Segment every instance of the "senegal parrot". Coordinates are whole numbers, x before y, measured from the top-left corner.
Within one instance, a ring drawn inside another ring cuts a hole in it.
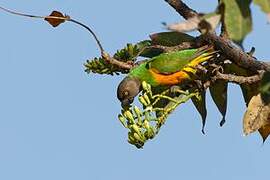
[[[143,81],[147,82],[149,84],[154,88],[161,87],[168,87],[178,85],[188,80],[192,80],[196,71],[196,67],[197,65],[209,60],[218,53],[211,47],[204,46],[204,47],[196,49],[190,49],[179,51],[172,52],[168,53],[164,53],[147,60],[131,70],[128,75],[128,76],[123,79],[119,85],[117,91],[117,96],[120,101],[123,108],[127,107],[133,102],[134,98],[138,95],[141,90],[141,85]]]

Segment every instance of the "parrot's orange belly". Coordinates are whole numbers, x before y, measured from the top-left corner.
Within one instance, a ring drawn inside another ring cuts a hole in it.
[[[177,85],[181,83],[185,80],[190,79],[190,77],[186,72],[182,71],[181,71],[171,74],[165,75],[167,74],[160,74],[156,72],[155,73],[155,69],[149,69],[149,70],[151,73],[155,80],[156,81],[161,85]]]

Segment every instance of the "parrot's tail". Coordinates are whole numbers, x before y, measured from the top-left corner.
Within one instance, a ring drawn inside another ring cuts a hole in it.
[[[200,48],[199,48],[197,52],[191,57],[190,61],[191,62],[187,64],[187,66],[182,70],[188,73],[195,74],[197,70],[196,66],[204,62],[209,61],[209,60],[214,58],[218,56],[218,51],[214,50],[214,47],[212,46],[204,46]]]

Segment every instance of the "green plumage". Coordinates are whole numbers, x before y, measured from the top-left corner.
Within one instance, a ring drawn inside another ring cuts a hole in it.
[[[195,58],[201,55],[205,52],[205,49],[201,51],[198,51],[198,49],[187,49],[189,50],[175,51],[177,52],[164,53],[153,58],[141,64],[130,71],[129,76],[132,77],[136,77],[140,79],[141,81],[145,81],[154,87],[159,85],[159,82],[155,79],[154,78],[149,70],[149,69],[153,69],[158,72],[156,73],[167,75],[169,75],[180,71]]]
[[[181,70],[190,62],[197,56],[193,56],[199,51],[196,49],[190,49],[186,50],[178,51],[170,53],[165,53],[160,55],[153,58],[148,62],[149,64],[149,68],[153,68],[162,74],[171,74],[177,72],[178,72]]]
[[[149,62],[145,62],[141,64],[137,67],[131,70],[128,76],[133,77],[139,78],[141,82],[144,81],[145,81],[149,84],[154,87],[159,85],[159,84],[154,78],[150,72],[147,64]]]

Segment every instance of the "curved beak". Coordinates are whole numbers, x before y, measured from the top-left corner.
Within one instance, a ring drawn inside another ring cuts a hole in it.
[[[125,99],[121,101],[121,105],[123,109],[129,109],[131,106],[132,101],[133,103],[133,99]]]

